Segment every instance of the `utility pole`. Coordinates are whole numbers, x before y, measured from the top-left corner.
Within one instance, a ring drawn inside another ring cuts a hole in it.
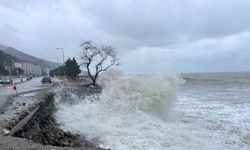
[[[56,48],[57,50],[61,50],[62,52],[63,64],[65,63],[64,54],[64,49],[62,48]],[[65,67],[63,68],[64,72],[64,77],[65,75]]]
[[[59,58],[58,57],[54,57],[54,60],[55,58],[58,64],[59,62]]]
[[[64,57],[64,49],[62,48],[56,48],[57,50],[61,50],[62,52],[63,64],[65,62]]]

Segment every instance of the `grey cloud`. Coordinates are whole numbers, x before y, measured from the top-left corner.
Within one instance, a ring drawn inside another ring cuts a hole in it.
[[[213,66],[224,66],[229,69],[230,64],[235,64],[232,68],[237,70],[237,63],[244,70],[244,64],[250,63],[246,59],[250,57],[249,51],[250,45],[245,41],[249,40],[250,22],[249,16],[250,12],[250,0],[188,0],[180,0],[176,1],[172,0],[155,0],[151,1],[137,0],[109,0],[105,1],[93,0],[77,1],[59,0],[25,0],[21,1],[17,0],[0,0],[0,43],[15,47],[36,56],[52,60],[55,56],[60,58],[60,53],[54,48],[59,47],[64,47],[66,56],[79,56],[79,44],[81,40],[86,40],[91,39],[98,42],[112,44],[117,47],[124,63],[122,67],[128,70],[137,70],[142,67],[141,71],[150,70],[161,70],[164,68],[176,68],[177,71],[211,70],[208,65]],[[133,60],[139,63],[135,66],[132,66],[129,62]],[[131,67],[138,69],[129,69]]]
[[[123,60],[124,64],[124,67],[132,72],[134,68],[129,67],[136,61],[137,68],[145,68],[144,66],[150,67],[154,69],[157,68],[164,68],[157,71],[166,72],[168,71],[173,72],[179,72],[186,71],[184,72],[197,71],[223,71],[236,70],[238,71],[243,70],[247,70],[246,66],[250,66],[250,62],[249,58],[250,56],[250,52],[249,48],[250,46],[249,42],[250,38],[250,32],[245,32],[247,33],[242,33],[223,38],[211,39],[202,40],[191,43],[185,44],[181,44],[175,47],[160,47],[140,48],[127,54]],[[151,71],[150,69],[147,71]]]
[[[131,41],[136,41],[135,46],[141,45],[148,46],[160,46],[180,42],[181,40],[188,41],[196,40],[202,38],[212,38],[226,36],[232,34],[250,30],[248,25],[250,21],[248,18],[250,2],[245,0],[236,2],[231,0],[215,1],[186,1],[182,0],[178,1],[157,1],[127,1],[121,4],[114,1],[100,5],[98,5],[98,0],[87,4],[89,9],[84,11],[90,13],[99,18],[101,23],[106,30],[112,34],[123,37],[129,37]]]
[[[5,23],[3,24],[5,28],[5,29],[11,32],[16,33],[19,31],[14,27],[13,26],[8,24],[9,23]]]

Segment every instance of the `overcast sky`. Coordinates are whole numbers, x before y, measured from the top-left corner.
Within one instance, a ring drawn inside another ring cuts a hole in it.
[[[55,47],[64,47],[66,57],[70,57],[75,56],[79,58],[80,50],[79,45],[82,40],[92,40],[101,43],[111,44],[117,48],[121,62],[121,67],[125,72],[132,73],[159,72],[187,72],[250,71],[250,0],[78,0],[0,0],[0,44],[11,46],[22,51],[35,56],[56,62],[56,56],[61,60],[61,54]]]

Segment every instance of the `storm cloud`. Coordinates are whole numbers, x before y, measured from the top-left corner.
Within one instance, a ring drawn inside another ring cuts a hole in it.
[[[17,0],[0,0],[0,43],[8,46],[12,46],[25,52],[41,58],[55,61],[55,57],[61,58],[60,52],[56,50],[56,47],[64,47],[67,58],[74,56],[79,57],[80,52],[79,45],[80,41],[90,39],[102,43],[106,43],[114,45],[118,50],[122,65],[120,67],[127,72],[136,73],[150,72],[154,71],[163,72],[190,72],[231,71],[244,71],[249,70],[250,62],[250,21],[249,17],[250,11],[250,0],[244,0],[179,0],[108,0],[104,1],[98,0],[71,1],[67,0],[36,0],[38,1],[26,0],[21,1]]]

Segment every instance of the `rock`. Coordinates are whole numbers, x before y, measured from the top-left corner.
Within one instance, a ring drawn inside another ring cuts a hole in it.
[[[62,144],[64,146],[69,146],[69,141],[63,141]]]
[[[75,145],[72,141],[69,145],[70,147],[74,147]]]
[[[57,126],[53,113],[55,110],[55,105],[53,99],[53,95],[49,97],[47,97],[45,101],[41,103],[39,108],[33,115],[29,122],[23,126],[22,130],[17,131],[14,135],[14,136],[19,137],[21,137],[32,140],[32,141],[46,145],[60,146],[73,147],[79,147],[83,146],[84,147],[94,148],[97,147],[93,144],[85,144],[87,143],[91,143],[83,139],[81,139],[79,135],[72,134],[71,132],[65,132]]]
[[[5,129],[3,129],[2,132],[4,135],[9,135],[10,131],[11,130]]]
[[[22,105],[23,106],[27,104],[23,102]]]
[[[14,147],[10,147],[9,150],[15,150],[15,148]]]

